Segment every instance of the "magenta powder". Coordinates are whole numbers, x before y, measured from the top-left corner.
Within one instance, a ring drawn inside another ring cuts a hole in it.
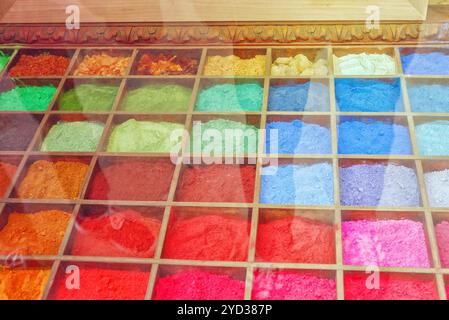
[[[448,221],[444,221],[438,224],[437,224],[435,228],[436,236],[438,244],[439,254],[442,266],[448,269],[449,265],[449,223]]]
[[[252,295],[252,299],[259,300],[336,300],[336,284],[333,279],[321,278],[311,274],[306,273],[302,274],[290,271],[261,271],[257,270],[254,275],[254,279]]]
[[[430,267],[426,242],[426,238],[423,223],[406,219],[404,220],[386,220],[370,221],[366,220],[348,221],[342,223],[343,253],[344,263],[347,265],[362,265],[392,267]]]

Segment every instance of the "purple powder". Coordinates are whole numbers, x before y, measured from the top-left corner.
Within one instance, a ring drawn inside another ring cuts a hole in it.
[[[404,55],[401,54],[401,60],[403,65],[403,69],[405,74],[419,75],[444,75],[449,74],[449,55],[442,52],[438,52],[422,53],[415,52],[415,53]]]

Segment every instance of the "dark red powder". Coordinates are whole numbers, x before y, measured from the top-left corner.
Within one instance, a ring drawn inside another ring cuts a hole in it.
[[[321,222],[300,217],[288,217],[259,224],[258,229],[256,248],[256,257],[258,261],[281,262],[302,263],[331,264],[335,263],[335,230],[334,226]]]
[[[18,61],[15,66],[11,68],[10,75],[15,77],[28,76],[63,76],[70,63],[70,59],[68,57],[49,54],[48,53],[44,53],[36,56],[28,55],[24,54],[20,56]]]
[[[0,116],[0,151],[22,151],[26,150],[34,135],[40,123],[38,119],[28,115],[24,116],[12,115],[7,116]]]
[[[110,214],[96,215],[86,217],[79,220],[76,226],[76,232],[73,241],[71,252],[72,255],[93,256],[130,257],[153,258],[161,224],[160,220],[147,217],[136,211],[130,210]]]
[[[168,195],[174,169],[174,165],[166,161],[128,161],[110,165],[98,171],[94,176],[88,190],[87,196],[89,199],[106,200],[108,199],[113,200],[149,201],[165,201]]]
[[[207,166],[189,166],[182,172],[179,183],[176,195],[176,200],[186,202],[235,202],[244,203],[253,202],[253,198],[255,181],[255,166],[249,165],[211,165]]]
[[[205,215],[183,220],[176,221],[170,225],[166,236],[164,250],[163,254],[164,258],[179,259],[206,260],[233,261],[245,261],[247,260],[250,225],[248,220],[238,217],[229,217],[217,215]]]
[[[17,167],[8,163],[4,163],[0,162],[0,197],[4,196],[6,191],[10,185],[11,184],[11,180],[13,176],[17,169]]]

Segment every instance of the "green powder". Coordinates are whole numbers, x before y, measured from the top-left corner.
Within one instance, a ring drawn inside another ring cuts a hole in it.
[[[54,152],[95,152],[104,128],[104,124],[96,122],[82,121],[78,121],[76,122],[60,122],[52,126],[41,146],[41,151]]]
[[[52,86],[18,86],[8,91],[4,92],[0,94],[0,110],[7,111],[45,111],[48,107],[52,99],[56,92],[56,88]]]
[[[179,149],[179,140],[175,137],[181,137],[184,127],[184,126],[178,123],[164,122],[138,121],[131,119],[115,127],[111,134],[107,148],[107,152],[131,152],[142,153],[146,152],[157,153],[164,153],[177,152]]]
[[[109,85],[89,84],[82,84],[65,92],[58,98],[59,110],[64,111],[81,111],[85,112],[106,111],[111,110],[117,93],[118,87]]]
[[[223,119],[216,119],[204,123],[200,122],[194,122],[191,138],[191,151],[196,154],[200,152],[207,155],[216,156],[234,154],[238,155],[243,154],[257,153],[258,143],[258,128],[252,125],[248,125],[240,122]]]
[[[2,71],[5,67],[9,61],[10,60],[10,56],[6,55],[4,52],[0,51],[0,71]]]
[[[121,106],[121,110],[131,112],[184,112],[188,110],[191,94],[191,89],[180,85],[172,84],[154,84],[145,86],[144,87],[132,90],[126,95]]]
[[[196,105],[196,111],[203,111],[234,112],[238,111],[249,112],[256,112],[261,110],[263,102],[263,87],[257,83],[248,83],[246,84],[221,84],[210,87],[200,92]]]

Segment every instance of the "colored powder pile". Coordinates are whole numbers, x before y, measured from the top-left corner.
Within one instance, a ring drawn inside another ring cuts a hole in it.
[[[193,270],[185,271],[159,278],[155,285],[154,292],[154,300],[240,300],[244,299],[245,281],[237,280],[225,274],[216,274],[198,270]]]
[[[29,199],[76,199],[79,194],[89,167],[86,163],[63,161],[52,162],[44,160],[39,160],[30,165],[24,178],[17,189],[18,198]]]
[[[0,162],[0,198],[4,196],[6,196],[6,192],[11,183],[13,177],[17,169],[17,167],[11,164],[3,162]]]
[[[363,53],[359,54],[350,54],[339,57],[334,55],[334,62],[335,74],[340,75],[394,75],[396,71],[396,64],[394,59],[390,56],[386,54],[372,54]]]
[[[16,87],[8,91],[0,93],[0,110],[5,111],[45,111],[50,104],[57,89],[53,86],[16,86]]]
[[[328,75],[328,70],[327,61],[324,59],[319,59],[315,62],[310,61],[304,54],[299,54],[293,57],[280,57],[276,59],[273,63],[271,67],[271,75],[274,76],[324,76]]]
[[[118,125],[114,128],[109,138],[107,149],[108,152],[128,152],[143,153],[147,152],[154,153],[166,153],[177,152],[180,148],[179,141],[175,139],[172,139],[172,134],[178,132],[182,133],[185,125],[169,122],[138,121],[134,119],[130,119]]]
[[[449,74],[449,55],[442,52],[420,53],[415,52],[411,54],[405,55],[401,55],[401,59],[403,68],[405,74],[422,75],[444,75]]]
[[[445,113],[449,113],[449,85],[435,84],[430,84],[428,85],[423,84],[419,85],[408,85],[408,93],[409,99],[411,106],[413,112],[426,112]]]
[[[190,143],[192,152],[196,154],[200,153],[217,156],[221,155],[244,154],[253,154],[257,153],[258,147],[258,128],[255,126],[237,121],[235,121],[224,119],[215,119],[206,122],[194,121]]]
[[[449,179],[449,169],[444,170],[424,173],[424,177],[430,206],[435,207],[449,207],[449,188],[447,188],[448,183]]]
[[[18,62],[11,68],[10,73],[11,77],[32,76],[63,76],[68,68],[70,62],[70,58],[63,56],[54,55],[47,53],[43,53],[36,56],[28,55],[24,54],[20,56]]]
[[[307,219],[300,217],[285,217],[287,218],[278,219],[259,224],[256,245],[256,257],[258,261],[273,262],[302,263],[329,264],[335,263],[335,226],[315,220]]]
[[[252,299],[257,300],[336,300],[337,296],[336,291],[336,284],[333,279],[321,278],[311,274],[306,273],[302,274],[290,271],[256,271],[254,275],[253,289],[252,294]]]
[[[256,170],[254,166],[248,165],[217,165],[199,166],[188,166],[181,174],[178,184],[176,195],[176,200],[184,202],[231,202],[248,203],[253,202]]]
[[[441,263],[444,268],[448,268],[449,266],[449,222],[447,221],[443,221],[441,222],[435,226],[435,231],[437,240],[439,255],[441,262]]]
[[[395,206],[416,207],[420,205],[420,196],[416,174],[413,169],[403,166],[393,164],[385,165],[382,164],[370,165],[361,164],[343,168],[340,168],[340,201],[342,205],[351,206]]]
[[[191,94],[191,89],[182,85],[172,84],[153,84],[129,91],[124,98],[121,107],[121,111],[134,112],[183,112],[188,111]]]
[[[167,199],[174,169],[174,165],[170,162],[162,161],[151,161],[153,162],[133,160],[109,165],[96,172],[93,177],[87,193],[88,199],[103,200],[118,200],[141,201],[163,201]]]
[[[303,84],[295,84],[270,86],[268,102],[268,111],[302,112],[307,111],[321,112],[329,111],[330,107],[329,104],[329,88],[324,84],[317,82],[307,82]]]
[[[61,111],[70,111],[93,112],[106,112],[112,109],[118,89],[118,87],[111,85],[106,85],[93,83],[79,84],[74,88],[62,93],[58,100],[58,109]]]
[[[265,76],[266,59],[266,55],[257,55],[253,58],[243,59],[235,55],[231,55],[227,56],[208,56],[204,69],[204,75],[209,76]]]
[[[427,250],[425,230],[422,222],[404,219],[405,220],[385,220],[371,221],[367,220],[347,221],[342,223],[343,258],[345,264],[350,265],[375,266],[390,267],[417,267],[426,268],[430,267],[429,257]]]
[[[36,131],[39,126],[40,120],[31,116],[2,116],[0,119],[0,151],[22,151],[26,150],[32,139]]]
[[[148,217],[134,210],[125,210],[127,211],[115,212],[111,214],[105,213],[101,215],[96,215],[88,216],[77,221],[76,232],[74,236],[70,254],[84,256],[134,257],[139,258],[153,258],[161,224],[160,220]]]
[[[340,122],[338,126],[338,150],[339,154],[382,154],[386,155],[391,154],[412,154],[412,148],[408,128],[404,126],[376,120],[374,119],[366,119],[368,120],[356,121],[358,120]]]
[[[442,156],[449,155],[449,121],[438,120],[417,125],[415,129],[418,147],[421,155],[432,156]]]
[[[200,216],[174,221],[169,227],[165,241],[163,257],[169,259],[204,260],[229,261],[246,261],[248,254],[248,248],[250,225],[248,220],[243,218],[230,216],[224,216],[213,214]]]
[[[160,54],[143,54],[140,58],[138,64],[136,68],[136,74],[141,75],[192,75],[196,74],[199,63],[197,59],[185,56],[180,56],[173,54],[166,54],[162,53]]]
[[[72,276],[71,272],[67,275],[60,272],[56,278],[49,296],[50,300],[143,300],[145,296],[147,288],[149,276],[149,272],[136,269],[132,270],[128,270],[115,268],[98,268],[90,266],[79,266],[79,289],[71,289],[66,287],[66,281],[70,281],[68,277]]]
[[[439,298],[433,281],[414,279],[409,275],[380,273],[379,280],[379,288],[368,286],[374,284],[367,278],[371,275],[359,274],[345,275],[344,280],[344,288],[345,300],[438,300]]]
[[[338,110],[342,112],[388,112],[403,111],[404,109],[401,92],[401,85],[399,79],[394,79],[392,82],[373,79],[360,79],[344,78],[335,80],[335,91]]]
[[[130,57],[115,56],[111,56],[105,53],[100,53],[102,54],[86,55],[80,63],[74,73],[75,76],[124,76],[128,67],[130,61]]]
[[[31,213],[23,213],[13,212],[8,215],[8,222],[0,231],[0,254],[8,255],[12,253],[26,255],[57,255],[67,227],[71,214],[69,213],[57,210],[50,210],[48,211],[42,211]]]
[[[0,300],[38,300],[42,299],[44,291],[50,275],[51,269],[49,268],[15,268],[1,267],[0,265]]]
[[[244,83],[242,84],[218,84],[205,89],[200,92],[196,103],[195,110],[198,111],[209,112],[213,111],[220,112],[234,112],[243,111],[245,112],[260,111],[263,103],[263,87],[258,83]]]
[[[260,202],[265,204],[304,205],[331,205],[334,203],[333,194],[333,166],[325,162],[311,165],[293,165],[271,166],[262,168]]]
[[[0,72],[5,68],[8,63],[10,59],[10,56],[6,54],[2,51],[0,51]]]
[[[289,154],[328,154],[332,152],[331,137],[330,129],[316,124],[308,123],[298,120],[294,120],[290,122],[271,122],[266,125],[266,153]]]

